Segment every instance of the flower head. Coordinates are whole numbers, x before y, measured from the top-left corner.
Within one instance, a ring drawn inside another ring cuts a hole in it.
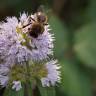
[[[21,83],[26,83],[26,78],[32,81],[34,81],[36,78],[39,79],[44,87],[53,85],[52,86],[56,85],[56,83],[60,82],[60,70],[59,72],[60,67],[57,63],[57,60],[52,60],[48,57],[51,55],[53,55],[53,43],[54,39],[53,34],[50,33],[50,27],[46,22],[42,23],[42,19],[40,20],[41,16],[39,19],[36,17],[36,14],[30,15],[29,16],[24,13],[22,14],[18,20],[16,17],[8,17],[6,20],[6,22],[1,22],[0,25],[0,65],[0,85],[4,87],[12,85],[12,89],[14,89],[17,91],[21,89],[22,88]],[[36,20],[38,19],[39,21]],[[38,15],[40,15],[39,13]]]
[[[20,81],[13,81],[13,84],[12,89],[16,89],[14,90],[18,91],[22,88],[21,83]]]
[[[9,77],[8,76],[9,70],[7,66],[1,65],[0,68],[0,84],[3,88],[4,87],[8,84],[8,82]]]
[[[6,65],[21,63],[24,61],[32,60],[35,61],[40,61],[44,59],[48,58],[48,55],[52,55],[53,53],[52,49],[53,47],[53,35],[48,31],[50,30],[49,25],[44,26],[44,32],[41,34],[36,38],[30,36],[28,32],[28,28],[29,28],[33,25],[26,26],[25,28],[21,28],[27,24],[29,24],[29,17],[31,16],[27,16],[24,12],[19,19],[19,20],[15,17],[11,17],[6,19],[6,22],[2,22],[0,26],[0,55],[3,62],[4,63],[8,64]],[[20,19],[20,23],[19,21]]]
[[[46,65],[45,65],[48,72],[47,76],[42,78],[41,77],[42,86],[46,87],[47,86],[55,86],[55,84],[60,82],[60,67],[57,63],[57,60],[54,61],[54,60],[47,62]]]

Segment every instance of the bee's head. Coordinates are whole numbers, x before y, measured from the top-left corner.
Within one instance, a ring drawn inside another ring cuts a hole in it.
[[[47,17],[44,13],[40,12],[38,12],[36,13],[37,21],[44,24],[45,23],[47,23]]]

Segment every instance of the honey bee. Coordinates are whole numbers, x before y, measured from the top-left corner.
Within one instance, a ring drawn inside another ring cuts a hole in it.
[[[28,21],[29,19],[29,24],[22,27],[24,28],[29,25],[31,25],[30,29],[29,27],[28,30],[29,35],[35,38],[36,38],[41,34],[44,32],[44,27],[49,24],[46,22],[48,21],[47,17],[44,13],[39,11],[40,12],[37,12],[34,14],[35,18],[31,18],[33,17],[31,16],[30,15]]]

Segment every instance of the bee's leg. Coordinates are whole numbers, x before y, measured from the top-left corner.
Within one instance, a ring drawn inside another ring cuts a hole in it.
[[[30,16],[30,19],[34,21],[35,23],[36,21],[36,20]]]
[[[49,24],[48,23],[44,23],[45,26]]]
[[[31,24],[33,23],[29,23],[29,24],[23,26],[22,28],[24,28],[30,25]]]

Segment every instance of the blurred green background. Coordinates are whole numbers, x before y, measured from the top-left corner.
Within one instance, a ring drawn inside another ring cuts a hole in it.
[[[15,16],[19,17],[20,13],[26,12],[30,14],[36,12],[36,11],[40,5],[44,5],[45,9],[46,13],[47,12],[49,20],[49,24],[51,25],[52,31],[55,35],[56,40],[55,43],[55,47],[54,52],[55,56],[59,61],[62,67],[62,83],[54,89],[56,89],[56,96],[96,96],[96,0],[0,0],[0,19],[1,21],[5,19],[8,16]],[[1,94],[2,92],[4,90],[1,90]]]

